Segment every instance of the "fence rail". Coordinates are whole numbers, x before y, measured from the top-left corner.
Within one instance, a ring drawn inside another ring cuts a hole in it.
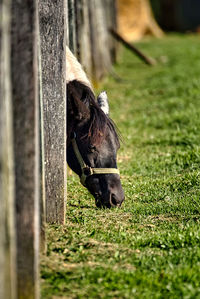
[[[65,53],[66,43],[78,58],[89,76],[94,82],[98,82],[108,71],[115,59],[116,49],[116,44],[109,32],[109,27],[116,27],[116,5],[115,0],[64,0],[60,1],[42,0],[27,0],[20,1],[8,0],[0,0],[0,139],[0,270],[0,299],[31,298],[39,298],[39,251],[45,249],[45,222],[65,224],[66,189],[66,84]]]

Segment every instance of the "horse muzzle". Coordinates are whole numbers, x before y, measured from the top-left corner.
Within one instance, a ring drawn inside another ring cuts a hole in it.
[[[116,208],[121,206],[125,198],[124,196],[124,192],[121,186],[120,190],[116,191],[107,191],[107,192],[103,194],[99,193],[94,194],[95,199],[95,203],[98,208]]]

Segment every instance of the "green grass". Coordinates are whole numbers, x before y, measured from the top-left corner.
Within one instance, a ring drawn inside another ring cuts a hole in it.
[[[121,209],[103,210],[96,210],[94,200],[80,184],[75,175],[70,175],[68,181],[67,226],[47,226],[48,246],[47,256],[43,256],[41,262],[42,298],[172,298],[200,298],[200,141],[200,63],[199,36],[179,36],[175,35],[160,40],[150,39],[137,44],[144,52],[158,60],[158,64],[153,67],[146,66],[127,50],[123,49],[118,64],[114,70],[125,80],[117,83],[111,76],[105,80],[102,88],[109,92],[111,116],[115,121],[123,137],[123,141],[118,156],[118,163],[126,196],[126,200]]]

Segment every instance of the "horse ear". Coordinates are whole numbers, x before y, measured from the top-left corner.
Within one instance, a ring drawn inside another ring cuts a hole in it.
[[[72,106],[74,107],[73,111],[74,113],[74,117],[79,121],[88,120],[90,117],[90,110],[88,108],[83,102],[76,98],[73,98],[73,102]]]
[[[76,89],[71,87],[67,86],[67,92],[68,108],[70,112],[77,121],[85,121],[89,119],[90,117],[90,111],[88,105],[81,100],[80,97],[80,96]]]
[[[97,99],[97,101],[99,106],[107,116],[109,113],[109,108],[108,99],[106,91],[101,92],[98,96]]]

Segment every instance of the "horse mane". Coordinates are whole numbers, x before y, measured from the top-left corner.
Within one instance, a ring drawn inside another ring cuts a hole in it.
[[[77,80],[73,80],[67,84],[67,91],[68,95],[73,95],[86,105],[89,108],[90,112],[90,117],[88,121],[87,122],[88,128],[88,132],[81,138],[86,138],[88,141],[88,138],[93,145],[98,145],[105,139],[108,129],[110,129],[113,133],[116,142],[119,146],[119,139],[114,122],[106,115],[98,105],[98,104],[95,99],[95,96],[93,92],[90,87],[89,87],[84,83]]]
[[[92,90],[93,90],[92,86],[88,78],[81,65],[73,54],[67,46],[66,49],[66,83],[68,83],[74,80],[80,81],[81,82]]]

